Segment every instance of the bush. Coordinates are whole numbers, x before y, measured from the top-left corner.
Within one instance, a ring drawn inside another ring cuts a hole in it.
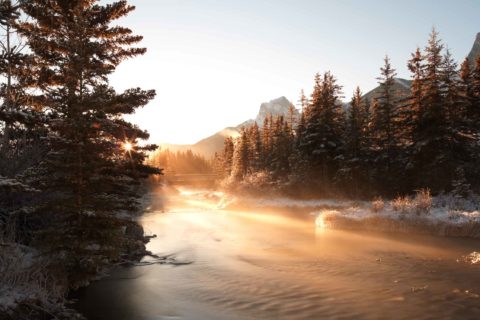
[[[381,197],[377,197],[372,201],[370,210],[376,213],[384,210],[385,206],[385,202],[384,201]]]
[[[399,196],[391,202],[392,207],[394,211],[399,212],[404,214],[410,212],[412,209],[413,203],[412,205],[412,200],[407,196],[401,197],[403,196]]]
[[[413,201],[414,206],[416,214],[418,215],[425,214],[429,214],[431,210],[432,206],[432,197],[429,189],[421,189],[417,191]]]

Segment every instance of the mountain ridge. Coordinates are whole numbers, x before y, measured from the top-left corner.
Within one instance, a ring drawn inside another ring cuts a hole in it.
[[[288,108],[292,103],[284,96],[260,104],[259,111],[255,119],[250,119],[234,127],[227,127],[214,134],[199,141],[194,144],[179,145],[164,143],[160,145],[162,149],[169,149],[172,151],[181,151],[192,150],[192,152],[208,157],[212,157],[216,152],[220,152],[223,147],[224,139],[228,137],[239,137],[241,128],[251,125],[255,122],[261,126],[264,120],[268,114],[288,116]],[[404,97],[410,92],[411,80],[400,78],[395,78],[394,89],[400,97]],[[477,34],[471,50],[467,56],[469,60],[471,67],[475,68],[476,64],[476,60],[480,55],[480,32]],[[380,85],[363,95],[362,99],[374,100],[380,93]],[[349,102],[344,102],[342,107],[348,108],[350,104]],[[296,115],[300,114],[296,108]]]

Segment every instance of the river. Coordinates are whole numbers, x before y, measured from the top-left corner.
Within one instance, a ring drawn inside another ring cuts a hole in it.
[[[168,195],[165,202],[160,194],[156,198],[157,209],[144,215],[141,221],[146,230],[157,235],[148,245],[149,250],[159,255],[169,255],[171,264],[156,264],[117,269],[108,277],[80,291],[76,307],[91,320],[182,319],[208,320],[261,319],[480,319],[480,265],[464,259],[467,255],[480,250],[480,242],[476,240],[440,238],[421,236],[376,234],[323,229],[315,226],[315,217],[309,214],[308,210],[243,208],[225,210],[217,208],[218,198],[208,191],[183,189],[180,193]]]

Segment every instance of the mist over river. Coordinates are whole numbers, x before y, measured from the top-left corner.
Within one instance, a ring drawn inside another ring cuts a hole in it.
[[[150,251],[161,256],[169,255],[170,264],[155,264],[115,269],[109,277],[95,283],[79,292],[77,307],[88,319],[111,319],[122,320],[145,319],[193,319],[197,320],[266,319],[480,319],[480,265],[464,258],[473,252],[480,251],[480,242],[476,240],[341,231],[318,228],[309,210],[245,208],[238,207],[223,209],[218,205],[221,195],[207,190],[182,189],[177,193],[154,195],[154,209],[142,217],[141,222],[147,232],[158,235],[147,245]]]

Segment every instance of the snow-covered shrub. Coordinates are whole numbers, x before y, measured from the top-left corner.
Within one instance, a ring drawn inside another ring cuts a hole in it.
[[[433,200],[429,189],[421,189],[417,191],[415,196],[413,200],[415,211],[418,215],[423,214],[429,214],[431,210]]]
[[[412,201],[409,196],[399,196],[392,201],[391,200],[391,205],[394,211],[398,212],[403,214],[412,212],[411,211],[413,206]]]
[[[384,210],[385,208],[385,204],[384,200],[380,197],[377,197],[372,201],[370,210],[376,213]]]
[[[15,317],[16,308],[23,307],[37,309],[54,312],[59,311],[63,308],[61,303],[67,287],[55,277],[49,269],[51,262],[39,257],[39,253],[32,248],[14,243],[8,243],[0,242],[0,314],[11,314]]]

